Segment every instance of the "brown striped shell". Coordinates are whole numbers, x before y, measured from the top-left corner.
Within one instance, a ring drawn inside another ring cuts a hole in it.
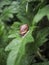
[[[20,27],[20,33],[22,36],[27,33],[28,29],[28,25],[26,24],[22,25]]]

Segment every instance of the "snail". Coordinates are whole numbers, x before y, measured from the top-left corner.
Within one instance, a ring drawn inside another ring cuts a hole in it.
[[[27,32],[28,30],[29,29],[27,24],[24,24],[20,26],[20,35],[24,36]]]

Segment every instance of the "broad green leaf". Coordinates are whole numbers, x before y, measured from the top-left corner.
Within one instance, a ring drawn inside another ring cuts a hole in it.
[[[10,50],[14,50],[16,47],[17,49],[20,44],[20,40],[14,39],[13,39],[6,48],[5,50],[10,51]]]
[[[20,37],[19,32],[15,32],[11,34],[7,37],[10,38],[19,38]]]
[[[40,9],[39,10],[35,16],[32,23],[33,25],[38,23],[44,16],[47,16],[49,20],[49,5],[46,5],[46,6]]]
[[[23,55],[25,54],[25,46],[28,42],[34,42],[34,39],[31,34],[32,34],[32,30],[29,30],[22,38],[18,39],[17,38],[13,40],[6,48],[5,50],[8,51],[11,50],[10,54],[9,55],[7,60],[7,65],[11,65],[11,64],[14,65],[16,60],[16,65],[20,65],[20,61]],[[13,54],[11,55],[11,54]],[[14,56],[13,55],[14,55]],[[13,56],[13,57],[12,56]]]

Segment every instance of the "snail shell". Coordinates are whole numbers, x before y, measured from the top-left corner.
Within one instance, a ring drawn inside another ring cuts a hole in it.
[[[22,36],[27,33],[28,29],[28,25],[26,24],[22,25],[20,27],[20,35],[22,35]]]

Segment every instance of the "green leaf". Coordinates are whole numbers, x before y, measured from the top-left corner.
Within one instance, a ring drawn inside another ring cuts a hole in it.
[[[47,35],[48,37],[49,33],[49,27],[47,27],[38,31],[36,36],[35,41],[33,44],[33,50],[34,52],[38,50],[39,47],[43,45],[46,41],[48,41]]]
[[[6,48],[5,50],[7,51],[14,50],[16,47],[17,49],[20,44],[20,40],[18,41],[17,39],[13,39]]]
[[[49,34],[49,27],[47,27],[41,30],[37,33],[36,40],[37,44],[39,44],[39,46],[40,46],[48,40],[47,37]]]
[[[21,19],[22,24],[29,24],[30,22],[28,18],[27,19],[26,15],[22,15],[22,13],[17,15],[16,15],[19,19],[20,21]]]
[[[10,64],[14,65],[16,60],[16,65],[20,65],[20,61],[22,57],[25,53],[25,45],[29,42],[34,42],[34,39],[31,34],[32,34],[32,30],[30,30],[21,38],[17,39],[17,38],[13,40],[12,41],[6,48],[5,50],[8,51],[12,50],[11,51],[8,57],[7,61],[7,65],[12,65]],[[11,54],[12,54],[12,55],[11,56]]]
[[[47,16],[49,20],[49,5],[46,5],[46,6],[40,9],[39,10],[35,16],[32,23],[33,25],[38,23],[44,16]]]
[[[0,19],[0,35],[2,35],[4,31],[4,27],[5,29],[4,24]]]
[[[20,36],[20,30],[19,32],[20,28],[19,30],[21,23],[16,21],[17,22],[14,22],[9,31],[9,35],[8,38],[19,38]]]

